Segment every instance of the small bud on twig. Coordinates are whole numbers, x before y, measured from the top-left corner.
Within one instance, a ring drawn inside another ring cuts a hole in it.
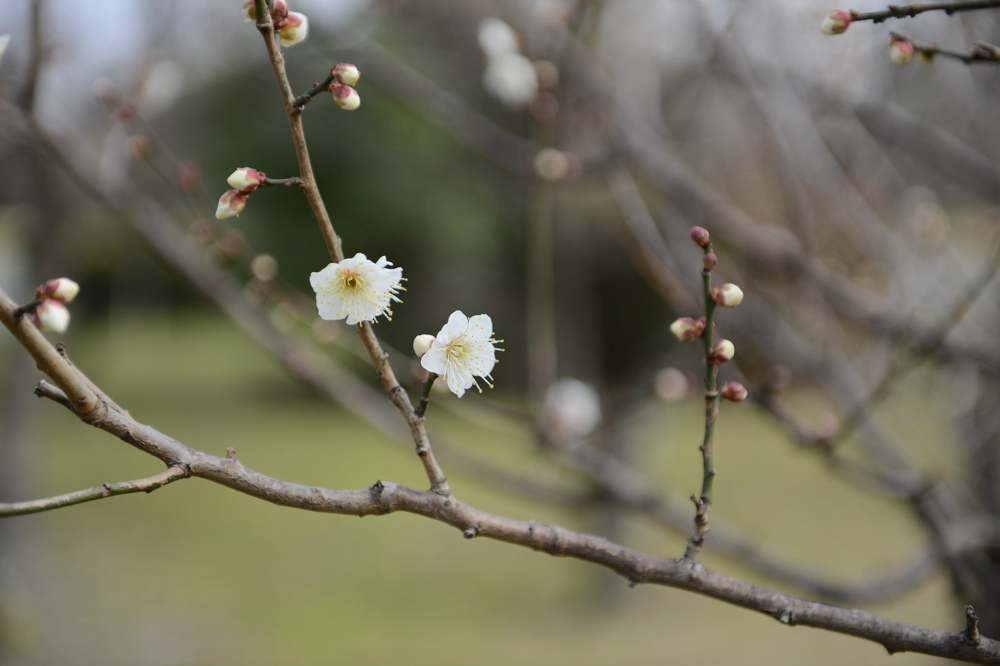
[[[686,317],[676,319],[670,326],[670,330],[680,342],[696,340],[704,331],[705,324],[703,320],[699,321]]]
[[[740,382],[729,382],[722,388],[721,395],[723,399],[736,403],[744,401],[748,394],[747,390]]]
[[[263,175],[255,169],[248,167],[240,167],[228,177],[227,181],[229,185],[244,194],[248,194],[258,188],[263,179]]]
[[[30,319],[39,330],[46,332],[53,332],[62,333],[67,330],[70,320],[70,313],[63,303],[57,300],[49,298],[44,298],[40,304],[33,309],[30,315]]]
[[[304,14],[297,12],[289,12],[287,18],[283,20],[284,25],[279,29],[279,42],[283,48],[293,46],[305,40],[308,33],[308,19]],[[282,2],[285,0],[276,0],[275,5],[272,5],[272,15],[274,12],[273,8],[279,1]]]
[[[338,83],[350,86],[354,86],[360,78],[360,73],[358,69],[355,65],[347,63],[340,63],[331,69],[333,77]]]
[[[727,283],[719,286],[713,287],[711,294],[712,300],[718,305],[724,307],[737,307],[742,301],[744,296],[743,291],[736,285],[731,283]]]
[[[413,343],[414,354],[419,358],[421,357],[429,351],[435,339],[435,336],[427,334],[423,334],[415,337]]]
[[[708,231],[704,227],[696,226],[691,229],[690,235],[693,242],[700,247],[707,248],[710,242],[710,236]]]
[[[349,86],[342,84],[332,86],[330,90],[335,104],[341,108],[347,110],[355,110],[361,105],[360,97],[356,90]]]
[[[65,303],[71,302],[79,292],[80,288],[78,283],[68,278],[56,278],[48,281],[36,291],[39,298],[46,297]]]
[[[229,189],[221,197],[218,204],[216,214],[216,219],[222,219],[238,215],[245,208],[247,199],[246,195],[236,189]]]
[[[912,61],[914,54],[914,45],[910,42],[893,36],[889,48],[889,55],[892,62],[897,65],[902,66],[908,64]]]
[[[717,264],[717,256],[714,252],[709,252],[704,255],[703,262],[704,270],[707,272],[711,271]]]
[[[710,351],[710,358],[715,361],[720,362],[728,362],[735,356],[735,349],[734,345],[731,341],[724,339],[720,339],[713,344]]]
[[[851,22],[851,16],[848,12],[841,10],[834,10],[824,18],[821,24],[821,32],[832,35],[841,34],[847,30]]]

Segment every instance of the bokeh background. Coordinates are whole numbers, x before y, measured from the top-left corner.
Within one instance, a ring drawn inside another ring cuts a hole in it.
[[[693,223],[709,227],[719,255],[718,277],[744,286],[745,305],[719,316],[719,333],[736,341],[738,362],[723,375],[779,396],[806,429],[835,429],[886,375],[903,368],[842,452],[903,481],[859,486],[834,474],[828,457],[798,446],[780,422],[749,403],[725,406],[718,426],[714,518],[838,581],[873,586],[917,553],[959,543],[954,559],[895,595],[861,604],[889,618],[957,630],[969,600],[987,617],[996,584],[998,340],[994,245],[999,193],[996,66],[943,59],[897,68],[887,58],[890,28],[961,51],[999,38],[996,13],[928,14],[890,25],[862,23],[834,38],[817,30],[832,6],[819,2],[524,0],[504,2],[296,2],[310,18],[310,38],[285,52],[292,88],[303,92],[341,60],[359,66],[362,108],[347,114],[320,95],[303,113],[318,181],[348,254],[385,255],[405,270],[407,290],[391,321],[377,325],[405,385],[415,389],[421,377],[408,352],[414,334],[436,332],[454,309],[491,315],[504,349],[488,396],[437,394],[427,423],[458,498],[492,512],[594,532],[659,556],[682,555],[686,532],[615,505],[577,456],[592,449],[627,462],[680,508],[700,486],[701,366],[695,345],[678,345],[667,328],[676,316],[698,316],[700,253],[686,238]],[[297,173],[288,127],[258,32],[240,18],[240,1],[9,1],[0,10],[0,32],[13,36],[0,64],[0,288],[22,301],[46,278],[66,274],[83,285],[65,341],[75,363],[140,421],[216,456],[233,446],[245,465],[281,479],[336,488],[357,488],[385,479],[423,488],[422,467],[380,416],[385,405],[347,327],[315,322],[307,277],[330,261],[304,198],[294,191],[262,189],[238,218],[214,222],[215,203],[234,167],[253,166],[278,179]],[[356,519],[281,509],[196,479],[150,493],[0,522],[0,664],[313,664],[884,663],[882,647],[773,620],[679,591],[639,586],[583,564],[478,539],[412,515]],[[12,340],[0,338],[0,501],[28,499],[156,473],[160,465],[31,395],[39,374]],[[493,17],[511,25],[539,88],[520,101],[483,85],[491,60],[480,46],[481,21]],[[706,565],[777,589],[814,596],[709,548]],[[588,400],[560,404],[552,384],[568,376],[586,382],[600,402],[600,422],[573,430],[592,416]],[[186,251],[226,280],[214,299],[178,263]],[[899,489],[912,481],[948,495],[929,518]],[[555,495],[588,496],[583,506],[559,506],[527,491],[524,480]],[[308,377],[328,372],[334,385],[332,401]],[[36,137],[32,116],[53,140],[55,152]]]

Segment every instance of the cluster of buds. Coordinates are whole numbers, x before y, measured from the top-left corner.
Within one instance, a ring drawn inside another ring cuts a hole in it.
[[[895,64],[901,66],[909,64],[912,60],[915,53],[915,49],[913,43],[908,40],[892,35],[889,48],[889,56],[891,61]]]
[[[328,88],[332,95],[334,103],[341,108],[347,110],[354,110],[358,108],[361,102],[359,94],[352,86],[356,84],[360,77],[360,72],[355,65],[348,63],[340,63],[331,69],[331,82]]]
[[[844,33],[848,28],[853,18],[852,13],[841,10],[834,10],[823,19],[820,29],[823,33],[832,35]]]
[[[80,288],[76,282],[67,278],[56,278],[48,281],[36,289],[35,299],[30,303],[17,309],[16,316],[27,314],[34,325],[42,331],[62,333],[66,331],[71,317],[66,304],[72,301],[79,292]]]
[[[238,215],[245,208],[249,195],[261,185],[266,182],[266,175],[250,167],[241,167],[232,173],[227,180],[232,189],[227,190],[221,197],[218,204],[216,214],[216,219],[222,219]]]
[[[270,4],[270,14],[274,30],[278,31],[279,43],[284,47],[290,47],[305,40],[308,33],[308,17],[301,13],[289,11],[289,6],[287,0],[272,0]],[[243,6],[243,16],[246,21],[256,21],[257,19],[254,0],[247,0]]]

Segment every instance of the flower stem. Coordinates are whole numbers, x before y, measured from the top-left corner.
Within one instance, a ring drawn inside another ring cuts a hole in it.
[[[14,319],[19,319],[34,309],[41,304],[41,299],[36,298],[29,302],[16,308],[13,314]]]
[[[318,83],[308,91],[302,95],[294,99],[291,105],[297,112],[301,112],[301,110],[306,104],[310,102],[315,95],[328,91],[330,86],[334,80],[334,76],[332,71],[322,82]]]
[[[438,375],[434,373],[430,373],[428,379],[423,383],[422,387],[420,400],[416,409],[416,413],[420,418],[424,417],[429,402],[431,389]]]

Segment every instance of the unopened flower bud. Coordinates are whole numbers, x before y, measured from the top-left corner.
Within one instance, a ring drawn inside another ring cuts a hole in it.
[[[710,357],[714,360],[720,362],[728,362],[735,356],[735,347],[731,341],[724,339],[720,339],[713,344],[710,351]]]
[[[245,208],[247,196],[236,189],[229,189],[221,197],[218,204],[216,214],[216,219],[222,219],[238,215]]]
[[[191,194],[196,190],[200,182],[200,171],[196,163],[192,161],[185,161],[178,167],[177,174],[177,180],[179,188],[186,194]]]
[[[41,303],[32,310],[30,317],[35,326],[44,332],[51,332],[62,333],[67,330],[70,320],[70,313],[63,303],[54,299],[44,298]]]
[[[690,235],[693,242],[700,247],[705,248],[707,247],[710,241],[710,236],[708,231],[704,227],[696,226],[691,229]]]
[[[847,30],[851,22],[851,16],[848,12],[841,10],[834,10],[824,18],[821,24],[821,31],[826,34],[834,35],[843,33]]]
[[[436,337],[428,334],[423,334],[415,337],[413,343],[414,354],[419,358],[421,357],[429,351]]]
[[[245,21],[256,21],[255,3],[254,0],[248,0],[244,4],[242,8],[242,15]]]
[[[279,29],[279,43],[284,47],[289,47],[299,43],[306,39],[308,32],[308,20],[306,16],[298,12],[290,12],[284,21],[284,25]]]
[[[149,153],[152,147],[152,142],[149,136],[144,134],[136,134],[128,138],[128,149],[130,156],[134,159],[141,159],[146,157]]]
[[[358,69],[355,65],[347,63],[338,63],[332,70],[332,75],[337,82],[345,85],[352,86],[356,84],[360,77],[360,73]]]
[[[670,326],[670,330],[680,342],[694,340],[701,336],[704,330],[704,322],[697,321],[691,318],[685,317],[676,319]]]
[[[717,256],[714,252],[709,252],[704,255],[703,262],[704,270],[707,272],[712,270],[717,264]]]
[[[71,302],[79,292],[80,288],[78,283],[68,278],[58,278],[47,281],[39,290],[39,297],[47,297],[65,303]]]
[[[331,88],[331,92],[333,97],[333,101],[341,108],[347,110],[356,110],[360,105],[361,101],[357,91],[347,85],[339,84]]]
[[[914,47],[911,42],[904,40],[893,38],[890,43],[889,54],[891,61],[895,64],[900,66],[908,64],[912,61],[914,54]]]
[[[271,282],[276,278],[279,272],[279,268],[277,260],[271,254],[258,254],[252,260],[250,266],[251,271],[255,278],[263,282]]]
[[[717,286],[712,289],[711,296],[712,300],[718,305],[724,307],[735,307],[741,303],[744,296],[743,291],[736,285],[731,283],[727,283],[720,286]]]
[[[248,194],[256,189],[263,180],[262,174],[255,169],[248,167],[240,167],[228,177],[227,181],[229,185],[245,194]]]
[[[740,382],[728,382],[722,389],[721,394],[722,398],[729,401],[737,403],[744,401],[748,394],[747,390]]]
[[[276,22],[286,19],[289,15],[289,6],[286,0],[272,0],[270,12],[273,20]]]

